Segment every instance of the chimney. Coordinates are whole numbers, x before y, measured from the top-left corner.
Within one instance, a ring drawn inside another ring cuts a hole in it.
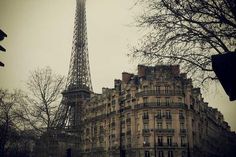
[[[128,83],[133,75],[134,74],[126,73],[128,72],[123,72],[122,75],[122,80],[126,85]]]
[[[117,79],[115,79],[114,82],[114,87],[115,89],[120,91],[121,89],[121,80]]]
[[[144,77],[145,75],[145,71],[146,67],[143,65],[138,65],[138,77]]]
[[[174,76],[179,76],[180,72],[180,70],[179,65],[173,65],[172,68],[172,72]]]

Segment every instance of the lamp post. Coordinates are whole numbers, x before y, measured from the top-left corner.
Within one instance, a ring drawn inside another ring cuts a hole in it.
[[[155,128],[156,116],[154,114],[154,128],[153,126],[154,130],[153,129],[154,132],[154,156],[156,157],[156,129]]]
[[[123,106],[124,105],[120,104],[120,113],[119,111],[120,115],[119,114],[120,118],[120,131],[119,129],[120,135],[120,141],[119,145],[120,157],[125,157],[125,150],[123,150],[122,145],[122,120]]]

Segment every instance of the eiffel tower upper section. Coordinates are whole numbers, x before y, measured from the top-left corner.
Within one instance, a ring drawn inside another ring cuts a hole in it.
[[[87,34],[86,17],[86,0],[76,0],[76,9],[74,27],[73,43],[72,48],[70,63],[69,71],[67,80],[66,89],[67,91],[76,90],[85,90],[91,92],[93,91],[92,86],[91,80],[89,63],[88,48]]]

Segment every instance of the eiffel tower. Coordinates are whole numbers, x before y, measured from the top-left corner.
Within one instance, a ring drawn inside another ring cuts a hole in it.
[[[52,126],[52,130],[41,136],[40,141],[36,144],[35,155],[37,157],[46,157],[50,156],[55,157],[64,157],[67,151],[67,156],[80,156],[82,142],[81,138],[83,135],[83,127],[82,118],[84,114],[83,107],[84,102],[90,98],[93,92],[91,80],[89,64],[88,47],[87,37],[86,18],[86,0],[76,0],[76,9],[74,27],[73,42],[69,70],[65,89],[62,93],[63,97],[58,110],[55,116]]]
[[[72,131],[77,131],[80,127],[81,118],[83,114],[83,102],[90,98],[92,91],[93,91],[92,86],[90,72],[89,64],[88,47],[87,35],[86,18],[86,0],[76,0],[76,9],[74,27],[73,43],[72,48],[70,63],[69,69],[66,86],[65,90],[62,92],[63,96],[60,106],[55,118],[55,128],[66,128]]]

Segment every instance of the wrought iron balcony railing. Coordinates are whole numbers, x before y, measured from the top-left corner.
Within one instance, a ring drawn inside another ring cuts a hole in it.
[[[157,141],[156,146],[158,148],[167,148],[174,147],[178,147],[178,144],[176,143],[158,143]]]
[[[148,102],[150,103],[142,103],[134,105],[134,109],[150,108],[174,108],[187,109],[188,107],[186,104],[182,103],[173,103],[175,102],[168,104],[170,105],[166,105],[166,103]]]
[[[136,93],[137,98],[138,97],[147,96],[182,96],[184,95],[183,91],[177,90],[144,90],[146,91],[141,91]]]
[[[156,133],[163,133],[174,134],[175,130],[173,129],[158,129],[160,128],[154,130],[156,130]]]

